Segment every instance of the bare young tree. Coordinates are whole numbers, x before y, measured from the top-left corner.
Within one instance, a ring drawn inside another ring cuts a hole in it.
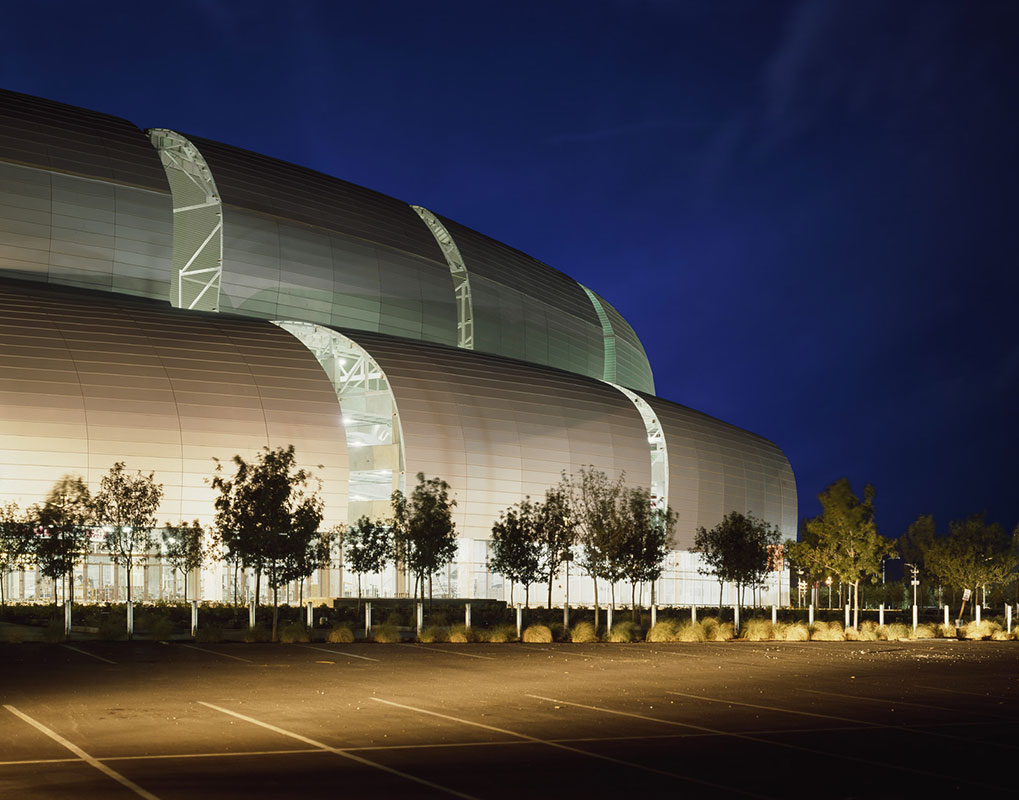
[[[200,568],[210,553],[205,540],[205,530],[196,519],[190,523],[183,521],[176,524],[166,523],[161,532],[163,551],[173,570],[182,574],[184,588],[184,602],[187,603],[188,585],[188,576]]]
[[[454,559],[457,548],[457,537],[451,513],[457,502],[449,496],[450,485],[445,481],[437,477],[425,480],[424,473],[417,473],[418,484],[407,498],[399,489],[391,495],[394,514],[392,522],[397,560],[416,575],[422,601],[425,596],[425,580]],[[429,599],[431,591],[429,582]]]
[[[513,605],[513,589],[516,583],[523,584],[525,591],[525,604],[529,604],[529,586],[538,579],[541,573],[541,542],[537,531],[541,516],[539,507],[527,498],[504,511],[493,525],[490,546],[489,568],[511,580],[510,604]]]
[[[342,544],[343,562],[346,567],[357,575],[357,609],[360,614],[362,596],[362,586],[361,579],[363,574],[381,572],[393,557],[394,551],[393,533],[390,525],[362,516],[356,522],[345,529],[342,534]]]
[[[32,523],[27,514],[21,511],[16,503],[10,502],[0,506],[0,610],[6,614],[6,593],[8,578],[13,572],[22,569],[30,563],[33,556],[35,535]]]
[[[33,507],[29,513],[32,520],[38,523],[40,533],[35,540],[34,561],[42,574],[55,582],[65,575],[68,581],[68,599],[73,601],[74,591],[74,567],[86,554],[92,531],[93,513],[90,492],[80,476],[65,475],[54,484],[42,506]],[[55,587],[54,592],[54,603],[58,604],[59,598]]]

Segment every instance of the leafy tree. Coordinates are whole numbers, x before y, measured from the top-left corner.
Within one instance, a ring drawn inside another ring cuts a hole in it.
[[[0,608],[6,613],[6,592],[8,576],[28,565],[33,557],[35,533],[29,517],[21,511],[16,503],[10,502],[0,506]]]
[[[585,466],[572,484],[571,505],[578,532],[578,541],[583,547],[578,563],[592,579],[594,586],[595,614],[595,626],[598,626],[599,608],[597,582],[599,578],[609,581],[612,588],[612,602],[614,606],[614,583],[622,577],[624,567],[623,550],[621,544],[624,524],[622,519],[620,499],[623,491],[623,474],[613,481],[603,472],[591,466]]]
[[[73,568],[88,550],[93,519],[90,493],[82,478],[78,476],[65,475],[54,484],[41,507],[35,507],[30,513],[38,522],[43,532],[35,541],[34,560],[42,574],[56,581],[62,576],[68,576],[69,599],[73,600]],[[54,590],[54,603],[58,605],[58,595]]]
[[[859,623],[859,583],[865,578],[876,584],[884,557],[894,556],[894,546],[877,532],[874,520],[874,486],[865,485],[863,502],[854,494],[848,478],[842,478],[826,488],[819,496],[822,507],[822,514],[806,523],[807,530],[816,542],[814,559],[853,589],[854,627]]]
[[[631,604],[633,619],[637,618],[636,588],[639,583],[650,582],[652,594],[651,602],[654,603],[654,584],[659,579],[677,517],[671,508],[661,509],[652,507],[650,491],[642,488],[625,489],[622,494],[623,518],[623,529],[622,550],[624,557],[624,575],[631,583]]]
[[[305,580],[316,570],[329,565],[335,544],[340,533],[335,527],[325,531],[313,531],[311,536],[306,538],[303,549],[297,543],[284,559],[281,569],[281,585],[294,581],[298,583],[299,591],[299,604],[303,606],[303,593]]]
[[[949,536],[934,540],[927,549],[926,561],[929,572],[943,582],[958,589],[970,589],[974,591],[981,585],[1005,583],[1016,569],[1019,561],[1016,554],[1015,537],[1010,537],[999,524],[986,522],[984,513],[974,514],[963,520],[949,523]]]
[[[559,485],[547,490],[544,502],[537,504],[537,523],[536,534],[541,553],[542,570],[548,581],[548,608],[551,609],[553,580],[556,573],[572,556],[572,549],[577,537],[577,531],[571,515],[569,480],[564,473]]]
[[[407,498],[399,489],[392,494],[392,502],[394,513],[392,524],[397,560],[414,573],[420,589],[422,602],[425,595],[425,578],[429,577],[452,561],[457,552],[457,537],[451,513],[457,502],[449,497],[449,483],[437,477],[426,480],[424,474],[419,472],[417,476],[418,484]]]
[[[779,534],[771,525],[753,515],[732,511],[710,530],[700,527],[695,535],[694,550],[700,553],[704,564],[699,569],[700,574],[715,575],[720,585],[720,608],[722,604],[722,591],[726,582],[734,583],[737,588],[737,603],[741,608],[744,601],[746,587],[752,587],[760,584],[770,569],[772,548],[779,543]]]
[[[360,611],[362,595],[361,576],[367,573],[380,573],[394,556],[393,532],[390,525],[362,516],[354,524],[347,527],[342,534],[342,548],[344,565],[357,575],[358,612]]]
[[[272,637],[276,641],[278,628],[278,591],[297,571],[297,565],[314,542],[322,516],[322,502],[316,494],[307,490],[307,484],[312,476],[308,471],[296,467],[295,448],[291,445],[271,450],[265,447],[251,464],[237,454],[232,459],[237,468],[233,477],[226,477],[218,460],[212,486],[220,492],[215,501],[217,529],[231,556],[256,570],[256,603],[261,574],[265,571],[273,594],[273,614]]]
[[[116,462],[101,480],[99,490],[92,498],[95,520],[104,527],[106,549],[114,563],[125,566],[127,581],[127,602],[131,604],[132,572],[137,556],[146,554],[153,544],[151,531],[156,523],[155,514],[163,494],[162,485],[155,483],[153,474],[131,476],[125,470],[125,462]]]
[[[187,577],[201,567],[210,552],[205,542],[205,532],[197,519],[190,523],[184,521],[174,525],[166,523],[161,533],[164,553],[172,568],[181,573],[184,585],[184,602],[187,603]]]
[[[513,601],[513,585],[519,583],[525,587],[525,604],[529,604],[529,586],[541,576],[541,558],[542,544],[539,538],[538,528],[541,519],[540,504],[531,503],[529,497],[505,510],[492,528],[489,568],[503,575],[511,581],[511,605]]]

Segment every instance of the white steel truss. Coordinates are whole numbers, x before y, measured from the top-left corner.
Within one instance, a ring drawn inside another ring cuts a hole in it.
[[[615,335],[603,306],[598,297],[586,286],[580,285],[589,298],[595,310],[602,328],[603,336],[603,380],[614,384],[617,377],[616,346]]]
[[[472,302],[468,271],[457,246],[450,233],[436,216],[422,206],[412,205],[412,209],[417,213],[429,228],[443,253],[449,267],[453,282],[456,300],[458,320],[457,324],[458,346],[465,349],[474,349],[474,327]]]
[[[355,522],[362,514],[379,519],[387,515],[392,491],[405,488],[405,461],[400,422],[395,399],[386,375],[373,358],[358,344],[343,334],[316,324],[292,321],[273,321],[299,339],[314,355],[327,374],[338,398],[347,442],[349,466],[348,521]]]
[[[650,452],[651,468],[651,487],[652,507],[658,509],[666,509],[668,505],[669,478],[667,445],[663,429],[655,413],[647,401],[629,389],[612,382],[615,388],[629,398],[639,413],[645,425]]]
[[[180,308],[218,311],[223,259],[223,218],[221,201],[213,176],[201,154],[193,144],[179,133],[166,129],[152,129],[147,133],[159,154],[171,188],[174,215],[173,256],[174,279],[171,288],[171,304]]]

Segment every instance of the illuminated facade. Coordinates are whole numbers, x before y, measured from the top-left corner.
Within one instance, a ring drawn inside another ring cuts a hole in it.
[[[655,396],[651,367],[635,331],[604,298],[555,269],[439,214],[316,172],[212,141],[161,128],[143,132],[126,120],[4,91],[0,96],[0,468],[4,501],[40,502],[57,477],[80,473],[93,486],[115,461],[155,474],[166,490],[159,519],[212,519],[211,460],[293,443],[301,463],[321,478],[327,525],[388,513],[388,496],[418,472],[444,477],[453,487],[462,555],[439,584],[449,595],[498,595],[498,581],[485,570],[486,541],[498,512],[527,495],[540,497],[562,474],[589,464],[643,487],[678,512],[675,550],[688,550],[698,526],[712,527],[729,510],[755,513],[794,538],[797,514],[793,471],[777,446],[758,436]],[[346,580],[338,569],[316,576],[317,594],[339,595]],[[204,595],[220,597],[223,577],[215,569],[202,579]],[[399,589],[383,575],[379,591]]]

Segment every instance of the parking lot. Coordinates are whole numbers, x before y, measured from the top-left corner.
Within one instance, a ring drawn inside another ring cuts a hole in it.
[[[803,789],[829,798],[1012,788],[1018,722],[1017,643],[934,641],[913,642],[497,645],[329,645],[98,643],[0,645],[0,797],[164,798],[231,797],[256,798],[327,792],[380,797],[598,797],[637,791],[775,797]]]

